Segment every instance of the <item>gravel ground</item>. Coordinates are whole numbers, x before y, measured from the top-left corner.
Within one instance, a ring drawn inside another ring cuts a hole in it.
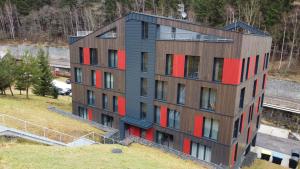
[[[268,78],[266,92],[266,96],[272,97],[276,97],[285,98],[291,100],[299,100],[300,103],[300,84],[295,82],[274,79]]]

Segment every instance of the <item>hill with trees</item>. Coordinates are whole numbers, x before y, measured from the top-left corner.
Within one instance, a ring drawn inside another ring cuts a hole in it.
[[[67,37],[74,34],[78,31],[86,30],[93,31],[114,20],[119,17],[123,16],[130,11],[136,11],[176,18],[180,17],[177,8],[179,3],[183,3],[188,16],[188,20],[210,26],[218,27],[222,27],[237,20],[242,20],[261,29],[270,33],[273,37],[272,54],[272,63],[274,63],[274,70],[284,72],[288,71],[299,64],[300,46],[299,27],[299,20],[300,0],[287,0],[0,0],[0,40],[5,40],[9,39],[18,40],[27,40],[35,42],[67,42]],[[300,67],[293,71],[300,71]]]

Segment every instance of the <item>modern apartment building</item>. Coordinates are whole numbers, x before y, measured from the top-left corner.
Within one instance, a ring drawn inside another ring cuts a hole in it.
[[[271,43],[271,37],[255,28],[240,22],[222,29],[216,29],[181,20],[139,13],[129,13],[129,14],[98,30],[84,37],[70,37],[70,47],[73,102],[73,114],[120,130],[120,137],[124,138],[129,135],[140,137],[169,147],[178,150],[202,160],[227,166],[231,168],[238,167],[246,154],[250,151],[250,146],[255,145],[256,135],[258,129],[266,82]]]

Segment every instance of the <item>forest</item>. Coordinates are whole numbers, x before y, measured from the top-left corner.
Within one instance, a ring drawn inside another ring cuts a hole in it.
[[[199,23],[203,25],[212,26],[221,28],[227,24],[240,20],[270,33],[273,39],[271,59],[272,63],[275,63],[273,69],[277,72],[285,72],[290,71],[296,73],[300,70],[299,66],[300,58],[299,16],[300,4],[300,0],[199,0],[0,0],[0,41],[15,40],[37,42],[67,42],[67,37],[83,30],[92,31],[97,29],[116,19],[125,15],[131,11],[136,11],[176,18],[180,17],[178,10],[178,4],[184,4],[184,9],[187,14],[187,20]]]

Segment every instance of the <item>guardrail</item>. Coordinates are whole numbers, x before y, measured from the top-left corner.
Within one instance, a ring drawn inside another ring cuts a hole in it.
[[[49,139],[65,143],[68,143],[74,141],[76,138],[73,136],[56,130],[52,129],[36,124],[8,115],[4,114],[0,114],[0,124],[2,124],[4,126],[13,128],[17,129],[33,134],[40,136],[45,137]]]
[[[120,142],[112,138],[108,138],[102,135],[98,134],[94,132],[91,132],[87,134],[78,138],[75,140],[74,141],[84,138],[91,140],[97,143],[108,144],[116,144]]]

